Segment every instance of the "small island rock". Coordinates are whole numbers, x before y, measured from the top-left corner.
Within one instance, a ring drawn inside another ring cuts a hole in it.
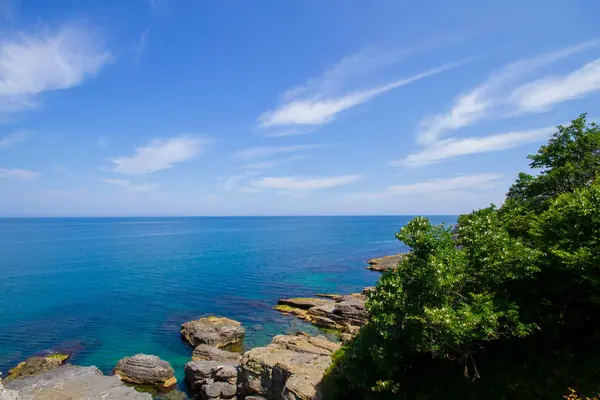
[[[122,381],[139,385],[149,385],[154,386],[160,389],[170,389],[174,387],[177,381],[174,375],[174,371],[170,364],[156,356],[152,355],[137,354],[131,357],[126,357],[120,360],[114,370],[114,374],[119,377]]]
[[[181,334],[182,338],[195,347],[202,344],[217,347],[219,348],[234,344],[238,344],[242,341],[246,330],[242,327],[240,322],[231,319],[212,316],[201,318],[197,320],[184,323],[181,328]]]

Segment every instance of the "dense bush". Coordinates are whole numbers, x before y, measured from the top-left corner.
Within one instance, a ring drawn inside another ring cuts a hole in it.
[[[454,239],[450,227],[432,225],[427,218],[417,217],[400,230],[396,237],[412,249],[395,271],[384,274],[366,302],[371,318],[357,336],[337,353],[323,384],[325,399],[540,399],[596,395],[600,387],[600,201],[600,129],[583,115],[567,127],[559,126],[552,139],[530,158],[532,168],[542,170],[537,175],[521,174],[509,190],[505,203],[499,209],[493,206],[459,217],[458,238]]]

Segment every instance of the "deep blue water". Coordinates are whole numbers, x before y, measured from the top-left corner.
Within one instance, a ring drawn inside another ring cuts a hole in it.
[[[273,335],[302,328],[312,329],[294,318],[282,315],[270,309],[280,297],[309,296],[319,292],[352,293],[375,283],[380,274],[365,269],[367,259],[406,250],[393,234],[411,218],[406,216],[372,217],[285,217],[117,218],[0,219],[0,371],[6,371],[24,358],[43,351],[64,349],[73,353],[72,364],[95,365],[108,374],[120,358],[140,352],[154,354],[170,362],[181,377],[183,366],[191,357],[191,349],[182,343],[179,336],[179,324],[206,314],[225,316],[241,321],[247,329],[246,345],[250,347],[269,343]],[[454,224],[457,217],[431,217],[432,222]]]

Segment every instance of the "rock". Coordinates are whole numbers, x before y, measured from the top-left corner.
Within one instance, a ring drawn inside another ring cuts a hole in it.
[[[52,400],[57,399],[80,400],[98,399],[109,400],[151,400],[152,396],[147,393],[139,393],[132,388],[124,385],[116,376],[105,376],[95,367],[84,367],[65,365],[50,371],[37,375],[19,378],[4,383],[5,388],[0,390],[0,399],[9,399],[17,392],[19,400]]]
[[[139,385],[148,385],[153,386],[159,389],[170,389],[174,387],[177,381],[174,375],[174,371],[170,364],[156,356],[152,355],[137,354],[131,357],[126,357],[120,360],[114,370],[114,374],[119,377],[122,381]]]
[[[10,370],[7,376],[4,380],[5,383],[18,378],[40,374],[57,368],[63,364],[69,357],[69,355],[63,354],[52,354],[45,356],[40,356],[32,357],[18,364],[17,366]]]
[[[402,253],[398,254],[392,255],[372,259],[367,261],[369,265],[368,269],[380,272],[385,272],[391,270],[393,270],[397,268],[399,262],[405,257],[406,253]]]
[[[233,363],[239,363],[242,357],[241,354],[222,350],[205,344],[201,344],[193,350],[192,361],[213,361]]]
[[[368,286],[370,287],[365,287],[362,292],[363,295],[367,295],[367,294],[372,292],[375,291],[376,286]]]
[[[338,349],[340,345],[329,341],[322,336],[314,337],[304,334],[282,335],[275,336],[271,344],[265,347],[254,348],[245,353],[242,360],[240,375],[240,382],[242,389],[248,393],[255,394],[266,398],[307,400],[321,398],[317,386],[330,363],[332,353]]]
[[[298,299],[286,299],[280,300],[274,309],[287,314],[292,314],[319,327],[355,334],[358,328],[366,323],[368,316],[365,306],[366,296],[361,293],[342,296],[336,296],[335,300],[319,298],[311,299],[304,298]],[[304,307],[309,304],[314,304],[309,309],[293,307],[291,304],[298,304]]]
[[[332,301],[331,299],[323,298],[291,298],[287,299],[282,299],[278,300],[277,305],[286,305],[291,307],[300,309],[307,310],[315,306],[327,304],[331,303]]]
[[[197,320],[184,323],[181,328],[181,334],[182,338],[195,347],[202,344],[221,348],[229,345],[240,344],[245,334],[245,330],[241,325],[241,323],[232,319],[209,316],[210,317],[201,318]]]
[[[205,399],[234,399],[237,391],[238,369],[238,364],[213,361],[191,361],[185,364],[185,375],[190,387],[193,391],[200,392]]]
[[[247,396],[246,395],[245,400],[267,400],[263,397],[259,396]]]

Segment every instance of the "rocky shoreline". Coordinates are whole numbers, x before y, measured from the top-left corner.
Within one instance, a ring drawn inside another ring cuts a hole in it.
[[[186,382],[195,399],[259,400],[316,400],[321,399],[319,384],[332,359],[332,355],[342,345],[323,336],[313,336],[300,332],[289,335],[276,335],[269,345],[241,352],[245,329],[240,322],[223,317],[209,316],[181,324],[181,339],[192,347],[191,358],[184,368]],[[43,356],[32,357],[18,364],[0,383],[0,399],[15,400],[69,399],[73,400],[99,398],[107,400],[118,399],[152,399],[154,394],[168,400],[182,400],[188,397],[176,389],[175,371],[169,363],[153,355],[137,354],[119,360],[110,376],[104,375],[96,366],[86,367],[67,364],[69,354],[52,354]],[[346,295],[318,294],[313,298],[294,298],[280,299],[274,309],[283,313],[293,315],[320,328],[334,331],[344,341],[351,339],[367,321],[368,315],[365,307],[366,293],[373,288],[365,288],[362,293],[354,293]],[[367,261],[371,270],[382,271],[393,269],[404,255],[399,254]]]

